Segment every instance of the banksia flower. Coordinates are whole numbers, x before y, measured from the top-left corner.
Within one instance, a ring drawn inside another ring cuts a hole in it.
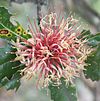
[[[71,16],[66,19],[66,21],[63,17],[59,22],[59,19],[55,13],[52,13],[48,15],[41,19],[40,24],[40,31],[36,26],[36,32],[34,32],[31,22],[29,27],[30,33],[32,36],[33,37],[27,40],[26,40],[19,38],[18,37],[17,41],[12,43],[14,47],[16,47],[17,50],[16,53],[17,56],[15,60],[20,60],[21,63],[25,65],[25,68],[21,71],[31,76],[39,75],[38,76],[38,83],[42,82],[43,86],[48,86],[50,82],[53,82],[54,85],[59,85],[60,83],[60,79],[63,78],[65,79],[66,83],[71,82],[73,78],[78,76],[82,69],[83,70],[85,65],[86,65],[84,61],[85,61],[88,55],[89,54],[90,54],[92,50],[87,44],[87,40],[83,40],[80,36],[81,36],[79,29],[81,27],[77,26],[78,22],[79,21],[75,19]]]

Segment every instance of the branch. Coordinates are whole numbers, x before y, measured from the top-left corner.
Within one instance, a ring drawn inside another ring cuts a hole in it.
[[[42,16],[41,11],[42,6],[45,5],[46,5],[46,0],[36,0],[37,8],[37,15],[38,25],[40,25],[40,21]]]

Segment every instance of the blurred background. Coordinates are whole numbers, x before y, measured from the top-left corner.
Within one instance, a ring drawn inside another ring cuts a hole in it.
[[[36,18],[39,24],[40,16],[45,16],[43,15],[48,14],[51,12],[55,12],[66,17],[70,14],[71,14],[81,21],[82,24],[85,29],[90,29],[93,34],[100,32],[100,0],[0,0],[0,6],[4,6],[8,8],[13,14],[15,19],[20,22],[22,26],[24,26],[25,29],[27,29],[28,21],[27,22],[27,17],[28,15],[30,19]],[[11,91],[7,91],[3,88],[0,89],[0,101],[51,101],[49,91],[46,89],[36,89],[35,82],[36,81],[32,78],[31,80],[26,80],[24,77],[21,82],[22,82],[22,84],[17,92]],[[100,101],[100,81],[98,82],[92,82],[91,80],[87,79],[84,78],[84,75],[81,75],[81,78],[76,80],[77,88],[78,95],[79,101]],[[0,40],[0,42],[0,47],[2,44]]]

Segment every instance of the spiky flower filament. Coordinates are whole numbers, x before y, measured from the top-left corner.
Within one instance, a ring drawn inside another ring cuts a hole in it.
[[[51,13],[51,14],[45,16],[40,22],[41,31],[37,30],[37,33],[34,33],[33,27],[32,24],[29,27],[32,36],[33,37],[27,40],[23,40],[18,38],[16,42],[13,42],[13,44],[17,49],[16,53],[17,57],[15,60],[20,60],[20,62],[26,66],[24,70],[23,71],[31,76],[37,74],[38,74],[38,81],[43,83],[43,86],[48,86],[50,82],[54,82],[54,84],[58,85],[60,84],[60,80],[61,78],[65,78],[65,81],[68,82],[70,81],[71,82],[73,77],[78,76],[79,76],[80,71],[83,70],[85,65],[86,65],[85,62],[84,62],[88,55],[89,54],[91,53],[92,49],[86,45],[87,40],[84,40],[81,38],[78,37],[82,34],[79,32],[79,28],[77,25],[78,21],[71,16],[72,17],[68,17],[65,21],[63,17],[59,23],[57,23],[57,17],[55,13]]]

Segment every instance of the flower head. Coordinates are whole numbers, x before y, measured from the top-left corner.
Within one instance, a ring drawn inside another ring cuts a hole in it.
[[[54,13],[50,13],[52,14],[47,15],[43,18],[42,18],[40,22],[40,26],[41,30],[39,31],[36,27],[37,32],[34,32],[34,31],[31,24],[29,27],[32,38],[31,38],[27,40],[20,39],[18,38],[16,42],[12,44],[17,48],[16,54],[17,56],[18,57],[14,60],[19,59],[21,63],[25,65],[24,72],[32,76],[34,75],[38,75],[38,81],[43,83],[43,86],[48,86],[50,82],[53,82],[56,86],[56,84],[59,85],[60,83],[60,79],[63,78],[64,78],[66,82],[72,81],[72,78],[76,76],[79,76],[80,71],[83,70],[85,65],[86,65],[85,62],[84,62],[88,55],[92,51],[90,47],[87,46],[86,41],[78,37],[81,35],[79,30],[79,26],[77,26],[78,20],[75,19],[71,16],[66,19],[62,18],[60,22],[59,21],[56,14]]]

